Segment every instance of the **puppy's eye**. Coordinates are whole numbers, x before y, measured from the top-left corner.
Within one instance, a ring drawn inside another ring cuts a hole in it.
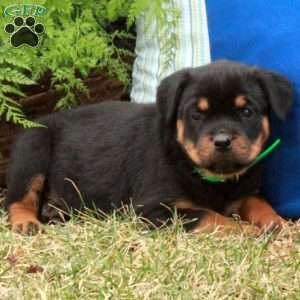
[[[253,111],[252,109],[248,107],[245,107],[239,110],[241,115],[244,117],[249,118],[253,115]]]

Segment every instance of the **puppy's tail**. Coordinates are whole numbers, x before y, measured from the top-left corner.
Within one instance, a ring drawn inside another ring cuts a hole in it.
[[[13,202],[23,201],[29,193],[37,195],[42,191],[45,179],[47,175],[51,152],[51,133],[48,128],[40,127],[26,130],[18,139],[13,149],[9,167],[6,178],[8,191],[4,205],[7,210]]]

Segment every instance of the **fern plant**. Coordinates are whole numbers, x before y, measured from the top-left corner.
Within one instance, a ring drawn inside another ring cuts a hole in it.
[[[22,73],[26,71],[31,71],[30,64],[28,58],[20,59],[20,57],[14,55],[10,52],[5,52],[3,48],[0,48],[0,113],[0,117],[5,119],[7,121],[12,121],[13,123],[21,125],[26,128],[31,127],[39,126],[39,125],[27,119],[21,109],[21,105],[8,96],[9,95],[26,96],[20,89],[20,85],[29,85],[34,84],[34,81]]]
[[[159,25],[173,26],[176,22],[176,13],[174,9],[170,12],[166,7],[168,0],[84,0],[36,0],[35,4],[43,5],[48,10],[44,16],[36,17],[36,21],[44,24],[46,31],[38,48],[25,47],[13,48],[9,43],[9,36],[4,31],[0,32],[0,118],[27,127],[37,126],[26,118],[16,98],[25,96],[23,86],[37,84],[46,72],[51,72],[51,86],[63,93],[63,97],[57,102],[56,109],[62,109],[69,108],[77,104],[76,92],[87,93],[88,91],[82,80],[88,76],[91,71],[106,71],[108,75],[121,81],[127,88],[130,84],[130,66],[123,61],[124,55],[134,55],[127,49],[117,46],[116,39],[132,38],[131,29],[136,19],[143,13],[147,12],[149,23],[154,17]],[[169,58],[172,54],[172,50],[177,42],[172,30],[164,30],[160,32],[165,43],[163,48]],[[123,28],[111,31],[107,31],[108,25],[122,17],[127,17],[127,25]],[[0,28],[4,28],[5,24],[12,22],[12,17],[5,17],[0,19]],[[4,10],[7,6],[13,3],[9,0],[2,0],[0,6],[0,10]],[[30,3],[27,1],[18,1],[18,3]],[[171,22],[164,22],[171,16]],[[159,28],[167,28],[164,26],[159,26]]]

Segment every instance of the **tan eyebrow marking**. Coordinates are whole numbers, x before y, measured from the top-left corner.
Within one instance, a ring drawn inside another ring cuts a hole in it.
[[[207,111],[209,108],[209,103],[208,99],[204,97],[200,97],[199,101],[198,102],[198,107],[200,110],[201,111]]]
[[[234,100],[234,103],[237,108],[242,108],[246,106],[247,105],[247,101],[245,97],[246,96],[241,95],[237,96]]]

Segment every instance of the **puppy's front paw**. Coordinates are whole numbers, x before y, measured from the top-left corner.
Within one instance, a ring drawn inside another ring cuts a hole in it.
[[[258,237],[260,234],[260,230],[257,226],[249,224],[239,224],[240,231],[244,234],[248,236]]]
[[[261,233],[267,233],[276,231],[280,231],[287,222],[283,218],[276,214],[266,214],[261,216],[256,224],[260,229],[261,231]]]

